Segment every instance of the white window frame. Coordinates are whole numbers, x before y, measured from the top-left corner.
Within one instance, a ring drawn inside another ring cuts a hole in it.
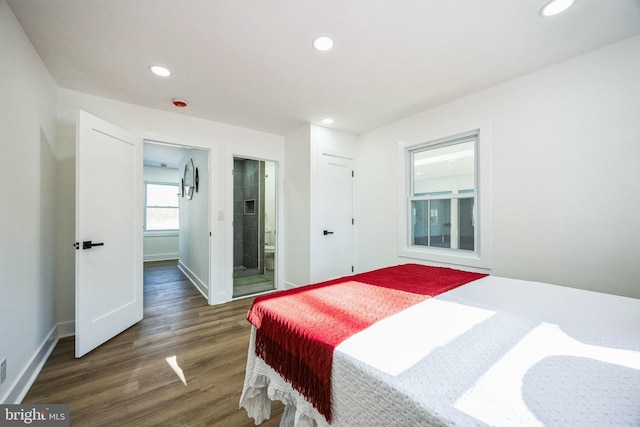
[[[143,208],[143,215],[144,235],[175,235],[179,233],[179,228],[173,229],[149,230],[147,228],[147,214],[146,212],[148,207],[155,208],[175,208],[179,210],[179,203],[177,207],[167,206],[147,206],[147,184],[156,185],[160,185],[175,186],[177,195],[181,191],[179,183],[172,182],[156,181],[144,181]]]
[[[489,119],[483,119],[475,122],[444,129],[420,136],[398,143],[398,240],[398,256],[426,261],[439,264],[448,264],[485,269],[490,269],[492,265],[491,188],[491,129]],[[475,206],[476,210],[475,239],[475,250],[471,251],[425,246],[413,245],[411,241],[412,212],[410,206],[413,199],[412,152],[420,148],[441,146],[446,143],[477,132],[477,138],[475,150],[476,166]]]

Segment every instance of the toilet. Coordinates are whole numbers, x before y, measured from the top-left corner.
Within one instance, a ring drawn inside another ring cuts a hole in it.
[[[275,245],[270,245],[266,244],[264,248],[264,256],[265,268],[268,270],[274,270],[275,260]]]

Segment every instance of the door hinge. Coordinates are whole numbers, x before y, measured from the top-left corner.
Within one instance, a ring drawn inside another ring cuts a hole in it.
[[[352,219],[352,225],[356,224],[355,223],[355,219],[353,217]]]
[[[354,270],[354,266],[351,266],[351,271],[353,274]]]
[[[354,171],[352,169],[352,177],[356,176],[354,175]]]

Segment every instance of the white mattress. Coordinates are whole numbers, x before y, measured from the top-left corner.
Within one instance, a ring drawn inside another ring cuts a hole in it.
[[[521,426],[552,425],[564,426],[619,425],[640,426],[640,300],[538,283],[488,276],[435,297],[377,323],[345,341],[335,349],[332,374],[334,426],[436,426],[440,425]],[[258,424],[270,416],[270,399],[282,400],[287,406],[281,424],[299,426],[327,425],[326,421],[310,404],[273,370],[254,354],[252,330],[244,389],[240,404]]]

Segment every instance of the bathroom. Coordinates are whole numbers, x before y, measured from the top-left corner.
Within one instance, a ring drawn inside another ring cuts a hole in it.
[[[233,297],[240,297],[273,290],[275,286],[276,228],[277,166],[275,162],[253,159],[234,157],[233,176],[234,181],[233,248]]]

